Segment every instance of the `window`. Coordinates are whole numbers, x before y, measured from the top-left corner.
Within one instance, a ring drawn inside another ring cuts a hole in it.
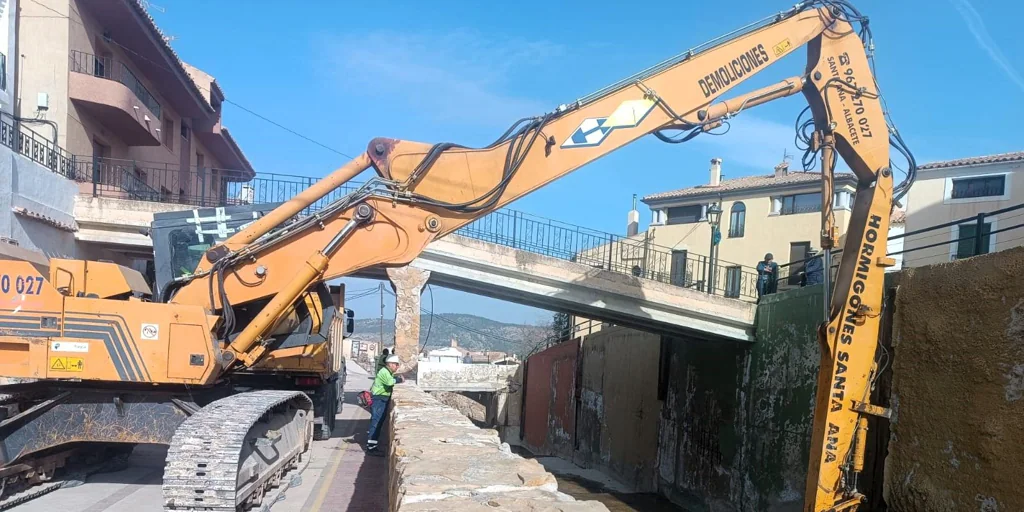
[[[780,214],[784,215],[804,213],[817,212],[821,211],[821,192],[809,193],[786,196],[782,197]]]
[[[1006,175],[998,175],[996,176],[988,176],[965,178],[956,178],[952,179],[952,186],[951,199],[959,199],[998,196],[1004,195]]]
[[[692,205],[670,208],[667,209],[667,225],[677,224],[694,223],[702,221],[703,214],[703,205]]]
[[[163,143],[168,149],[173,151],[174,147],[173,143],[174,139],[173,137],[174,121],[166,117],[163,121],[162,132],[161,130]]]
[[[185,141],[189,141],[190,139],[190,130],[188,126],[183,122],[182,121],[180,128],[180,134],[183,140]]]
[[[741,202],[735,202],[732,206],[730,216],[728,237],[733,238],[740,238],[744,236],[745,226],[745,205]]]
[[[726,297],[737,298],[740,296],[741,283],[742,277],[742,268],[739,266],[730,266],[726,268],[726,280],[724,293]]]
[[[957,226],[956,238],[956,248],[955,259],[968,258],[980,254],[987,254],[990,250],[991,234],[992,226],[990,221],[982,224],[981,249],[980,253],[975,252],[976,245],[977,223],[963,224]]]

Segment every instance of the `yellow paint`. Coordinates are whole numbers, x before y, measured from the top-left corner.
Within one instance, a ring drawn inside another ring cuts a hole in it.
[[[653,107],[655,101],[646,99],[640,100],[631,100],[623,101],[616,109],[606,120],[603,126],[608,127],[631,127],[636,126],[639,122]]]
[[[84,368],[83,358],[78,357],[50,357],[50,371],[82,372]]]
[[[790,49],[793,46],[788,38],[773,46],[774,54],[777,58]]]
[[[336,473],[341,462],[349,448],[349,443],[342,442],[344,447],[340,452],[334,462],[333,462],[329,471],[324,477],[325,478],[322,484],[315,500],[311,508],[312,512],[319,512],[330,488],[333,482]]]

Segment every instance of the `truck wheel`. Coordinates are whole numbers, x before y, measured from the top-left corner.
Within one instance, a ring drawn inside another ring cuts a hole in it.
[[[314,435],[314,439],[320,441],[330,439],[333,428],[335,425],[335,418],[337,411],[336,385],[333,381],[322,386],[320,397],[323,407],[323,416],[320,424],[315,425]]]

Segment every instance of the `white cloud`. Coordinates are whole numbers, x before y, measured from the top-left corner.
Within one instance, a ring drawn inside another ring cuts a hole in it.
[[[564,49],[559,45],[544,41],[504,40],[491,39],[475,31],[463,30],[444,34],[420,34],[412,35],[387,31],[379,31],[328,38],[323,44],[334,67],[333,76],[344,86],[382,101],[394,102],[428,115],[436,120],[481,125],[507,125],[521,117],[541,114],[554,106],[523,96],[504,92],[505,88],[521,87],[527,80],[532,65],[562,54]]]
[[[980,47],[986,51],[988,55],[1018,87],[1024,90],[1024,79],[1008,60],[1005,55],[989,33],[981,17],[969,0],[950,0],[961,16]]]

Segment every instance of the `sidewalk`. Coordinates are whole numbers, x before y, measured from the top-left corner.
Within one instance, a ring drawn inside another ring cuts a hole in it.
[[[309,465],[302,475],[302,483],[288,491],[284,499],[272,506],[272,512],[379,512],[386,511],[388,506],[388,462],[386,457],[367,456],[364,451],[370,413],[358,405],[356,399],[358,393],[369,388],[373,378],[365,370],[350,360],[347,364],[347,381],[345,387],[345,404],[339,416],[331,439],[319,442],[321,449],[315,451]]]

